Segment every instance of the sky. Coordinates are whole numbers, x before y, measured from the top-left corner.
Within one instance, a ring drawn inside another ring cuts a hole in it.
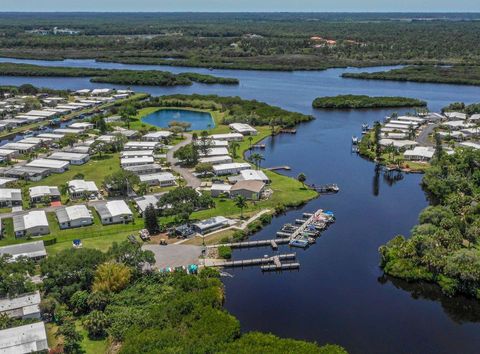
[[[264,11],[279,12],[285,11],[296,12],[333,12],[337,11],[354,12],[480,12],[480,0],[194,0],[72,0],[0,0],[0,11],[53,12],[76,11],[103,12],[166,12],[181,11],[204,12],[236,12],[241,11],[260,12]]]

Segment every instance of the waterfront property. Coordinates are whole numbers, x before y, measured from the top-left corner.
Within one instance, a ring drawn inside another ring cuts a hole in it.
[[[435,149],[430,147],[422,147],[416,146],[413,150],[409,150],[405,151],[404,156],[404,158],[408,160],[421,161],[430,161],[434,155],[435,153]]]
[[[40,307],[39,307],[41,300],[39,290],[35,291],[37,292],[20,295],[16,297],[10,298],[6,298],[0,299],[0,314],[4,314],[10,318],[29,319],[40,319]]]
[[[33,260],[39,260],[46,257],[47,253],[43,241],[33,241],[35,242],[30,242],[0,247],[0,256],[6,255],[10,255],[12,258],[14,260],[20,257],[26,257]]]
[[[245,138],[244,137],[242,134],[238,133],[223,133],[221,134],[215,134],[208,136],[212,139],[215,140],[234,141],[241,141]]]
[[[258,131],[256,129],[249,125],[244,123],[233,123],[228,126],[234,131],[234,132],[239,133],[245,136],[252,135],[257,135],[258,133]]]
[[[103,225],[115,224],[122,223],[127,223],[133,220],[133,214],[124,200],[113,200],[102,203],[95,204],[95,208],[100,218]]]
[[[206,163],[214,165],[223,164],[233,163],[233,158],[227,155],[220,155],[222,156],[217,156],[201,157],[199,160],[200,163]]]
[[[74,206],[63,207],[56,210],[55,212],[59,223],[60,229],[66,229],[79,227],[91,225],[93,224],[93,217],[89,209],[84,205],[72,205]]]
[[[224,147],[212,147],[214,148],[209,148],[207,152],[206,150],[206,154],[200,153],[200,155],[206,157],[221,156],[225,156],[229,154],[228,149]]]
[[[230,190],[230,196],[233,197],[240,195],[248,199],[255,200],[259,200],[262,196],[265,189],[265,183],[261,181],[255,180],[242,180],[236,183]]]
[[[35,236],[39,236],[49,234],[50,232],[49,226],[45,211],[31,211],[25,214],[13,216],[13,220],[14,232],[16,237]]]
[[[251,165],[248,163],[228,163],[226,164],[222,164],[214,165],[213,168],[215,174],[219,176],[221,175],[238,174],[240,171],[244,170],[251,169]]]
[[[7,354],[23,354],[37,352],[45,352],[49,349],[44,322],[37,322],[31,324],[0,330],[0,352]]]
[[[193,224],[193,229],[197,232],[203,235],[213,231],[215,231],[229,226],[231,222],[231,220],[226,218],[222,216],[216,216],[218,217],[213,217]]]

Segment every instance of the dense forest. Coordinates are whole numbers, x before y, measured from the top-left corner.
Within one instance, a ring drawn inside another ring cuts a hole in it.
[[[323,97],[319,97],[314,100],[312,104],[313,108],[332,109],[348,109],[371,108],[381,108],[404,107],[425,107],[427,103],[421,100],[411,98],[399,97],[374,97],[363,95],[337,95],[339,96]]]
[[[423,186],[432,204],[421,212],[419,219],[419,224],[413,228],[410,239],[399,235],[380,248],[381,264],[386,274],[409,281],[424,281],[437,283],[447,295],[463,294],[480,299],[480,253],[479,249],[480,235],[480,151],[471,149],[459,149],[456,154],[448,155],[440,150],[423,178]]]
[[[89,68],[60,67],[42,66],[26,64],[0,63],[0,76],[54,77],[90,77],[92,82],[106,83],[128,85],[168,86],[185,85],[190,85],[194,82],[209,84],[239,84],[239,79],[219,77],[208,75],[193,73],[188,73],[174,74],[164,71],[150,70],[146,71],[140,70],[95,69]]]
[[[300,113],[287,111],[281,108],[269,105],[265,103],[254,100],[246,100],[239,97],[225,97],[214,95],[188,95],[178,94],[168,96],[154,97],[147,101],[137,104],[139,108],[156,106],[161,107],[185,107],[220,111],[225,113],[222,124],[228,124],[236,122],[241,122],[257,126],[264,125],[290,127],[302,122],[306,122],[312,120],[313,116],[305,115]]]
[[[315,13],[244,14],[162,14],[158,13],[144,14],[28,14],[0,14],[0,56],[53,59],[72,58],[95,58],[99,60],[135,63],[231,68],[290,70],[295,69],[322,69],[332,67],[395,64],[480,64],[480,49],[477,44],[480,33],[480,22],[477,14],[322,14]],[[53,27],[68,28],[79,32],[75,35],[55,35],[51,33]]]
[[[154,262],[153,252],[142,250],[140,244],[125,241],[115,244],[105,253],[95,249],[69,249],[48,257],[39,263],[40,273],[44,277],[41,306],[42,318],[49,326],[52,353],[99,353],[104,352],[127,353],[296,353],[343,354],[344,349],[333,345],[319,346],[314,343],[288,339],[282,339],[272,335],[254,332],[242,334],[238,320],[223,309],[224,291],[217,270],[205,269],[197,275],[189,275],[182,271],[166,274],[148,271]],[[36,289],[28,274],[34,274],[36,265],[22,256],[14,263],[5,255],[0,258],[0,295],[13,296]],[[7,321],[2,318],[2,329],[31,322],[37,319]]]
[[[341,76],[346,78],[382,80],[405,81],[424,82],[473,85],[480,85],[480,66],[459,65],[453,66],[444,66],[421,65],[417,66],[409,66],[402,68],[370,73],[345,73]]]

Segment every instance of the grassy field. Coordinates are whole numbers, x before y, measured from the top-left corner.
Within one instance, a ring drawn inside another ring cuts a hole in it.
[[[100,340],[92,340],[88,338],[87,331],[83,328],[80,321],[76,322],[76,327],[78,331],[83,337],[81,345],[86,354],[95,353],[106,353],[108,347],[108,343],[106,339]],[[47,340],[50,348],[54,348],[58,345],[62,343],[61,339],[57,339],[55,335],[58,329],[58,326],[52,323],[46,323]]]

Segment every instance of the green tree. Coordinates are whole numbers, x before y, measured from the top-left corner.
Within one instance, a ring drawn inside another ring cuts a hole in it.
[[[203,178],[204,177],[209,173],[213,173],[214,172],[213,165],[210,163],[200,163],[195,167],[195,171],[198,173],[202,174]]]
[[[120,243],[114,242],[107,253],[108,257],[118,263],[121,263],[128,266],[134,270],[133,277],[140,275],[145,264],[153,265],[155,262],[155,258],[153,252],[149,251],[142,250],[141,245],[136,243],[132,243],[128,241],[124,241]]]
[[[83,322],[83,326],[87,331],[90,339],[100,339],[105,337],[107,333],[106,331],[108,327],[108,318],[104,313],[100,311],[94,310],[90,314],[86,316]]]
[[[307,179],[306,175],[304,173],[300,173],[297,177],[297,180],[302,183],[302,184],[305,189],[305,183]]]
[[[230,148],[232,152],[233,158],[237,158],[238,156],[237,152],[240,147],[240,145],[237,141],[233,141],[231,142],[230,143]]]
[[[92,291],[96,292],[115,293],[120,291],[125,288],[128,284],[132,276],[131,269],[127,266],[121,263],[112,262],[108,262],[102,264],[96,269],[94,281],[92,287]]]
[[[144,219],[145,227],[149,232],[152,236],[158,233],[159,229],[158,219],[157,216],[157,212],[155,208],[152,204],[149,204],[145,210],[144,215]]]
[[[188,145],[180,147],[179,149],[174,152],[174,157],[181,161],[185,166],[193,166],[197,164],[198,162],[199,157],[199,153],[197,147],[192,144],[188,144]]]
[[[263,160],[265,160],[264,156],[262,154],[258,153],[252,153],[249,158],[256,167],[257,171],[260,167],[260,165]]]
[[[375,151],[375,157],[377,161],[380,159],[381,155],[381,147],[380,143],[381,137],[381,125],[377,120],[374,124],[374,131]]]
[[[136,115],[136,109],[131,104],[127,104],[127,105],[121,107],[119,111],[119,113],[121,117],[123,122],[126,124],[128,130],[129,128],[130,130],[130,124],[132,117]]]
[[[105,178],[103,183],[106,188],[113,193],[118,194],[124,196],[128,196],[133,189],[140,184],[140,178],[135,174],[133,172],[122,169],[110,175]]]

